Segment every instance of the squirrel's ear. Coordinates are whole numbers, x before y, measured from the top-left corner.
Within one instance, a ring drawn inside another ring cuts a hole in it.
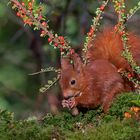
[[[70,60],[67,58],[61,58],[61,68],[63,69],[67,69],[73,66],[70,65]]]
[[[77,72],[81,72],[83,68],[83,64],[80,57],[79,58],[78,54],[74,53],[72,56],[72,58],[74,62],[74,69],[78,70],[77,71]]]

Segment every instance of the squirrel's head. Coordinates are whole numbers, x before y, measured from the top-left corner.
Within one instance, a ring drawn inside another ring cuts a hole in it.
[[[73,97],[80,96],[82,93],[83,86],[84,76],[83,64],[79,56],[75,53],[72,55],[71,55],[66,58],[62,58],[61,63],[61,72],[60,85],[63,93],[63,97],[66,99]],[[71,62],[72,60],[72,64]]]

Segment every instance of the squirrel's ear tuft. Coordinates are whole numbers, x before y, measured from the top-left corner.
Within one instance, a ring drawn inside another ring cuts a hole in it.
[[[72,56],[72,58],[74,62],[74,69],[78,71],[79,72],[81,72],[83,68],[83,64],[80,57],[79,58],[78,54],[74,53]]]
[[[67,58],[62,58],[61,61],[61,68],[64,69],[70,69],[68,68],[72,67],[70,63],[70,60]]]

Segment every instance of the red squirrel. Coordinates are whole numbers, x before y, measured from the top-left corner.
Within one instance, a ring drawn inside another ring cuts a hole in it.
[[[75,53],[76,54],[73,54],[71,58],[63,58],[61,62],[61,76],[60,83],[63,94],[64,99],[62,102],[62,106],[65,107],[69,108],[74,109],[73,115],[77,115],[78,113],[77,106],[87,108],[94,108],[98,106],[98,105],[102,105],[103,107],[104,112],[107,112],[115,96],[123,91],[124,91],[123,79],[122,79],[120,74],[117,72],[117,68],[107,60],[100,59],[93,61],[92,61],[86,65],[83,64],[79,56]],[[74,64],[70,64],[70,59],[72,59]]]
[[[97,106],[98,105],[102,105],[103,107],[104,112],[107,112],[109,108],[114,97],[118,94],[123,91],[126,91],[126,86],[125,88],[126,84],[128,88],[127,90],[132,90],[131,86],[129,82],[124,80],[117,71],[121,69],[121,70],[125,70],[133,74],[133,69],[132,71],[131,67],[125,58],[122,57],[123,47],[122,41],[121,40],[121,36],[112,29],[111,28],[109,29],[105,29],[101,34],[100,32],[92,43],[93,47],[88,46],[90,47],[86,54],[89,63],[87,65],[83,65],[79,57],[75,53],[72,57],[74,63],[73,67],[70,63],[68,58],[62,59],[62,67],[61,78],[60,83],[64,98],[66,98],[62,101],[62,105],[65,107],[72,108],[78,106],[89,108],[93,108]],[[131,45],[130,52],[132,53],[133,57],[137,64],[138,65],[140,66],[140,38],[136,36],[132,33],[129,33],[129,39],[128,43]],[[75,110],[77,110],[76,107]]]

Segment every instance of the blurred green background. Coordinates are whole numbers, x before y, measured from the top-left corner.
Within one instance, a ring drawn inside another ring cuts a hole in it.
[[[8,0],[0,0],[0,108],[7,109],[15,113],[16,118],[25,118],[32,115],[42,116],[47,112],[57,113],[59,109],[61,97],[61,92],[59,86],[55,86],[45,94],[39,94],[39,88],[45,84],[48,80],[56,75],[53,73],[42,74],[33,76],[29,76],[28,74],[38,71],[42,68],[46,68],[52,66],[59,68],[60,66],[60,55],[58,51],[53,49],[47,42],[47,38],[40,39],[39,32],[34,31],[28,26],[24,27],[22,21],[15,14],[11,7],[7,5]],[[54,31],[60,35],[66,36],[71,42],[72,46],[78,51],[79,51],[83,45],[85,36],[90,26],[92,18],[95,14],[96,9],[100,4],[101,0],[39,0],[35,0],[38,4],[41,2],[44,8],[44,14],[49,21],[49,25]],[[104,17],[101,28],[108,26],[115,25],[117,22],[117,18],[114,12],[113,6],[110,4],[105,12]],[[140,34],[140,15],[139,17],[140,12],[138,12],[133,18],[128,21],[129,29],[135,32]],[[140,0],[135,0],[131,1],[127,0],[127,10],[134,6]]]

